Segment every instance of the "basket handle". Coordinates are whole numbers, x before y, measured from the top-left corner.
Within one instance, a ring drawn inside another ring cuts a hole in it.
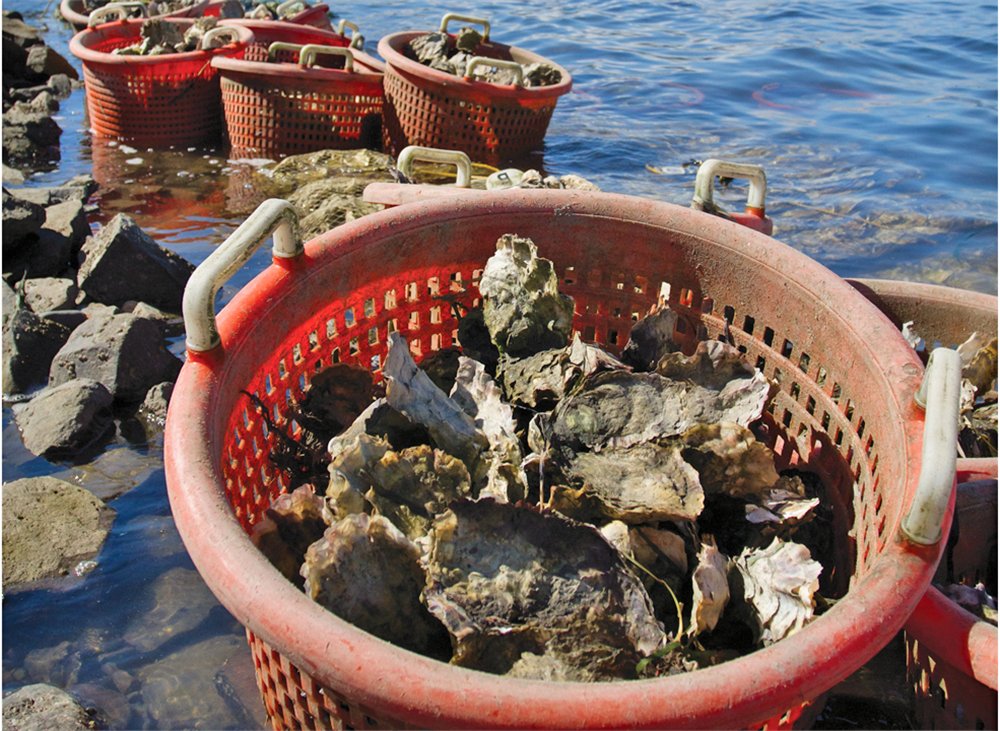
[[[285,0],[276,7],[275,12],[278,18],[284,17],[288,11],[296,5],[300,5],[303,10],[308,9],[309,5],[303,0]]]
[[[447,26],[450,21],[456,20],[483,26],[483,41],[488,41],[490,33],[490,21],[484,18],[469,16],[453,13],[446,13],[442,19],[439,28],[439,32],[447,32]]]
[[[317,55],[331,55],[342,56],[344,59],[344,70],[351,73],[354,69],[354,59],[350,48],[330,47],[317,44],[305,44],[301,49],[299,56],[299,65],[305,67],[312,66],[316,61]]]
[[[304,250],[299,233],[298,217],[291,203],[282,199],[267,199],[194,271],[189,279],[183,295],[182,308],[186,334],[186,347],[191,352],[208,352],[220,344],[214,309],[215,297],[219,289],[253,254],[273,233],[272,256],[282,259],[290,259],[301,255]]]
[[[397,160],[397,170],[409,179],[411,175],[413,162],[418,159],[431,162],[455,165],[457,169],[455,187],[462,188],[469,188],[471,183],[471,161],[467,154],[461,151],[449,150],[411,145],[403,149],[400,153]]]
[[[139,10],[139,17],[147,17],[147,13],[146,4],[139,2],[121,2],[119,3],[112,3],[96,9],[89,14],[88,19],[88,27],[94,27],[104,22],[109,22],[115,20],[124,20],[130,18],[129,10]],[[106,19],[111,16],[115,16],[109,20]]]
[[[278,51],[291,51],[298,52],[301,56],[301,51],[304,45],[287,42],[276,41],[271,43],[268,47],[268,61],[273,61]]]
[[[710,159],[703,162],[699,168],[696,176],[694,196],[692,200],[692,208],[699,210],[712,209],[715,177],[722,177],[748,179],[750,185],[746,207],[747,212],[763,218],[765,211],[766,177],[763,167],[757,165],[731,162],[715,159]]]
[[[935,545],[941,538],[943,520],[956,479],[957,443],[961,388],[961,362],[957,351],[945,348],[937,348],[932,352],[921,384],[915,396],[916,403],[925,409],[925,421],[919,481],[911,506],[901,524],[901,531],[910,542],[921,545]]]
[[[473,74],[473,70],[479,66],[489,66],[507,69],[515,73],[514,87],[523,85],[523,67],[517,62],[479,56],[475,56],[468,60],[464,74],[465,78],[471,78]]]
[[[349,27],[352,31],[351,39],[349,45],[350,48],[362,49],[364,42],[364,36],[360,34],[358,25],[346,19],[341,18],[338,24],[336,31],[338,35],[344,36],[344,30]]]
[[[219,44],[220,47],[229,43],[236,43],[239,39],[239,34],[236,28],[232,27],[217,27],[209,30],[203,35],[200,46],[200,50],[209,50],[212,46],[213,42],[223,37],[229,38],[228,40]]]

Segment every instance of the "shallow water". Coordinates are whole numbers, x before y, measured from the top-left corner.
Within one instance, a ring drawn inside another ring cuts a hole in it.
[[[604,189],[688,205],[692,194],[695,168],[684,163],[713,157],[762,164],[768,175],[768,213],[775,219],[775,236],[845,276],[885,277],[938,283],[997,293],[997,7],[989,4],[946,2],[861,2],[829,7],[807,2],[680,2],[572,0],[543,7],[508,1],[480,3],[474,10],[492,19],[494,38],[546,55],[571,70],[575,86],[556,108],[543,151],[533,162],[554,174],[582,174]],[[90,465],[55,464],[26,453],[5,406],[3,420],[3,480],[50,473],[93,489],[119,512],[94,571],[67,585],[8,594],[3,605],[3,692],[30,682],[52,682],[103,708],[116,728],[242,728],[262,722],[241,627],[207,594],[180,543],[169,512],[161,463],[162,445],[118,440]],[[80,172],[92,172],[101,186],[92,223],[96,226],[125,211],[159,242],[198,263],[244,219],[238,204],[241,167],[229,161],[225,150],[148,151],[91,140],[86,124],[83,91],[76,91],[57,115],[63,129],[61,162],[56,169],[30,178],[29,185],[55,185]],[[435,27],[445,12],[473,10],[451,4],[384,0],[355,2],[344,15],[360,25],[370,52],[388,32]],[[45,41],[68,57],[69,28],[53,17],[54,2],[23,0],[5,5],[48,29]],[[223,290],[223,300],[268,262],[263,251]],[[747,190],[737,182],[719,196],[730,209],[738,208]]]

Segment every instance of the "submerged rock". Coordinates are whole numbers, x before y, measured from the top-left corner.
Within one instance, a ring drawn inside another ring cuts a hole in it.
[[[152,608],[138,616],[124,631],[125,641],[142,652],[151,652],[197,628],[219,603],[195,570],[179,567],[168,570],[158,577],[152,587]]]
[[[84,489],[52,477],[22,478],[5,484],[2,491],[3,513],[3,588],[66,574],[80,561],[95,556],[103,544],[115,515],[114,511]]]

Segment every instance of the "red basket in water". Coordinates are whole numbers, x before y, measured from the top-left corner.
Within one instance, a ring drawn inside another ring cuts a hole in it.
[[[420,32],[402,32],[381,38],[377,50],[386,63],[385,78],[384,140],[387,152],[396,156],[408,144],[464,151],[473,161],[496,165],[521,158],[528,153],[540,149],[559,97],[568,92],[572,83],[570,74],[563,68],[542,57],[519,48],[493,42],[483,42],[475,54],[502,61],[514,61],[521,64],[547,63],[561,72],[561,80],[554,85],[526,88],[514,85],[499,85],[438,71],[409,58],[406,53],[409,42],[424,34]],[[441,25],[443,31],[450,16],[446,16]],[[489,37],[489,26],[485,23],[485,37]]]
[[[920,728],[980,729],[998,727],[998,627],[972,615],[932,586],[928,589],[905,626],[907,677],[913,693],[915,717]],[[851,283],[899,325],[912,320],[914,329],[928,345],[936,342],[951,346],[961,344],[972,332],[997,333],[998,299],[993,296],[941,286],[882,280],[858,280]],[[956,515],[960,539],[953,552],[953,572],[973,577],[989,570],[995,571],[997,546],[996,505],[997,459],[972,459],[959,461],[959,483],[959,504]],[[994,491],[988,500],[976,500],[976,495],[968,494],[970,506],[963,507],[963,493],[974,486]],[[982,478],[992,478],[992,485],[973,482]]]
[[[119,20],[83,30],[71,39],[69,50],[83,62],[89,122],[96,136],[130,141],[149,147],[164,147],[218,142],[221,135],[222,119],[218,79],[210,61],[217,56],[241,57],[253,35],[248,29],[235,27],[214,29],[206,35],[206,41],[215,36],[229,39],[226,45],[197,51],[156,56],[122,56],[111,53],[116,49],[132,45],[139,41],[142,20]],[[166,21],[178,25],[182,31],[194,23],[192,19],[171,19]]]
[[[90,20],[90,14],[85,8],[83,0],[61,0],[59,7],[60,13],[77,31],[87,28]],[[157,18],[172,17],[197,17],[203,14],[207,14],[212,4],[209,0],[202,0],[182,9],[152,16]],[[134,6],[144,6],[144,3],[130,3]]]
[[[272,200],[262,205],[193,275],[184,299],[189,351],[170,403],[165,440],[166,475],[173,516],[194,563],[217,597],[247,629],[262,694],[274,728],[501,727],[548,728],[792,726],[816,709],[815,699],[870,659],[899,631],[927,586],[940,555],[940,540],[931,535],[920,546],[901,532],[913,513],[937,505],[933,525],[948,534],[954,472],[934,486],[929,503],[918,480],[925,418],[913,400],[922,375],[921,361],[886,317],[832,272],[772,239],[728,221],[670,204],[605,193],[514,189],[490,195],[455,196],[397,207],[354,220],[299,247],[290,203]],[[835,606],[789,638],[747,656],[705,669],[656,679],[591,684],[512,679],[461,668],[406,651],[358,629],[312,601],[285,579],[251,543],[248,534],[286,484],[268,459],[276,439],[243,391],[255,394],[280,423],[290,425],[294,406],[317,371],[338,360],[380,369],[389,332],[403,332],[417,358],[457,342],[452,299],[471,306],[478,298],[477,280],[500,234],[528,235],[555,264],[562,290],[576,299],[575,330],[617,353],[625,344],[633,319],[662,297],[683,316],[681,338],[690,352],[697,335],[729,335],[779,388],[762,430],[780,468],[792,465],[820,476],[836,529],[835,569],[821,578],[826,592],[844,594]],[[240,291],[217,318],[212,315],[215,291],[273,230],[275,262]]]
[[[251,29],[255,38],[243,58],[217,57],[211,61],[219,76],[226,133],[235,156],[276,157],[325,149],[365,148],[378,149],[381,145],[381,125],[383,100],[382,71],[384,64],[356,48],[341,34],[275,21],[224,21],[222,25],[237,24]],[[307,45],[317,49],[304,52],[317,62],[300,63],[299,49]],[[332,59],[340,68],[326,65]],[[269,54],[273,43],[281,44]]]

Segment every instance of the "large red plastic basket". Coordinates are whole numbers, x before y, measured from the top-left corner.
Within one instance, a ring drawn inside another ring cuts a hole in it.
[[[61,0],[59,7],[60,14],[78,31],[88,28],[89,14],[85,8],[83,0]],[[153,16],[157,18],[172,17],[195,17],[206,14],[212,3],[208,0],[202,0],[187,7],[174,11]]]
[[[913,401],[922,373],[921,361],[885,316],[843,281],[817,263],[764,235],[716,217],[673,205],[618,195],[560,190],[514,190],[488,195],[456,196],[396,207],[347,223],[295,249],[288,203],[268,200],[193,276],[184,299],[189,351],[171,400],[165,436],[166,477],[173,516],[193,561],[217,597],[247,629],[263,699],[274,728],[515,727],[564,728],[792,726],[816,710],[815,699],[866,662],[898,632],[927,586],[940,554],[940,540],[920,547],[903,536],[900,525],[917,491],[925,417]],[[576,299],[574,327],[584,338],[619,352],[635,319],[663,295],[688,324],[675,334],[691,348],[698,333],[714,338],[727,331],[767,376],[781,383],[763,431],[781,467],[791,465],[820,475],[836,526],[836,567],[822,578],[827,590],[847,592],[835,606],[793,636],[748,656],[694,672],[656,679],[594,684],[510,679],[449,665],[400,649],[346,623],[296,590],[254,547],[247,535],[285,485],[268,458],[275,439],[242,390],[255,394],[284,428],[295,429],[290,412],[316,372],[334,362],[352,362],[380,371],[389,332],[404,333],[417,359],[457,341],[451,299],[470,305],[478,299],[477,281],[499,235],[512,232],[530,237],[555,264],[562,290]],[[277,225],[275,263],[246,285],[219,314],[217,344],[211,307],[218,286]],[[939,487],[941,531],[950,527],[953,472]]]
[[[69,50],[83,62],[89,122],[96,136],[129,141],[149,147],[162,147],[216,143],[221,138],[222,118],[218,77],[210,61],[217,56],[241,57],[253,34],[246,28],[234,28],[239,40],[218,48],[158,56],[120,56],[111,54],[116,49],[139,42],[142,20],[119,20],[83,30],[71,39]],[[186,30],[194,20],[170,18],[170,22]]]
[[[350,41],[342,35],[309,27],[274,21],[224,21],[222,25],[237,24],[251,28],[255,38],[243,58],[216,57],[212,62],[219,75],[226,135],[235,155],[246,156],[276,157],[325,149],[369,148],[378,149],[381,145],[381,126],[383,99],[382,81],[384,64],[359,50],[348,48]],[[268,47],[273,42],[320,45],[346,49],[353,58],[353,70],[317,66],[303,67],[298,64],[298,52],[280,52],[271,63],[268,59]]]
[[[915,718],[920,728],[980,729],[998,727],[998,631],[996,626],[969,613],[932,586],[928,588],[905,627],[907,679],[913,693]],[[883,280],[858,280],[851,283],[898,324],[912,320],[914,329],[929,344],[959,345],[974,331],[984,334],[997,333],[998,299],[992,296],[943,286]],[[978,544],[979,550],[961,557],[960,561],[970,572],[987,570],[990,556],[996,554],[996,526],[978,520],[959,526],[963,533],[963,544]],[[997,459],[959,460],[959,482],[997,477]]]
[[[570,90],[572,82],[569,72],[548,59],[516,47],[494,42],[484,42],[475,55],[527,64],[539,62],[548,63],[560,71],[562,79],[554,85],[527,88],[499,85],[457,76],[433,69],[407,57],[403,49],[422,32],[401,32],[382,38],[378,45],[378,53],[386,61],[385,80],[384,139],[386,151],[396,156],[406,146],[415,145],[464,151],[473,161],[496,165],[521,158],[528,153],[540,149],[559,98]]]

